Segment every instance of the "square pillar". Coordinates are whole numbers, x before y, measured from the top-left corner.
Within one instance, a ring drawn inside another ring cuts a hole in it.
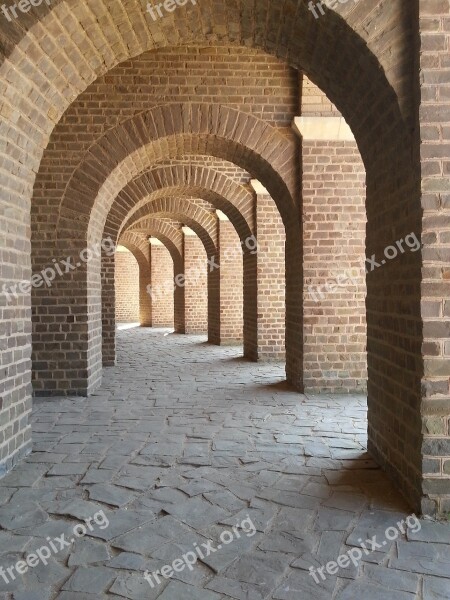
[[[218,219],[218,238],[220,271],[220,344],[237,344],[242,342],[243,336],[243,252],[239,237],[234,227],[225,214],[220,211],[216,211]]]
[[[152,327],[173,327],[174,321],[174,270],[172,258],[167,248],[160,241],[155,238],[150,238],[151,285],[152,311]]]
[[[250,340],[246,348],[246,356],[254,360],[284,360],[286,355],[285,347],[286,295],[285,257],[286,237],[284,225],[276,204],[270,195],[258,180],[252,180],[251,185],[255,191],[257,248],[256,260],[252,267],[256,269],[256,335],[250,335]]]
[[[208,284],[207,265],[207,256],[203,243],[193,230],[188,227],[182,227],[183,232],[184,274],[185,329],[185,334],[202,334],[206,332],[208,328],[208,297],[207,288]]]

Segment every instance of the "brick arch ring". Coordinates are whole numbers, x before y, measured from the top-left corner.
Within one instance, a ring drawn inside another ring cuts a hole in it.
[[[292,137],[287,137],[266,122],[249,114],[224,106],[186,103],[160,106],[139,114],[108,131],[90,149],[70,179],[60,204],[57,231],[58,238],[70,237],[75,221],[80,237],[86,235],[88,241],[93,241],[102,232],[108,214],[118,194],[129,182],[161,159],[176,158],[189,154],[204,154],[231,161],[247,171],[262,182],[274,199],[285,222],[289,223],[297,214],[295,197],[297,188],[298,166],[296,159],[297,141]]]
[[[104,230],[104,236],[109,235],[115,240],[115,235],[119,235],[125,221],[148,200],[171,196],[184,197],[196,197],[201,198],[210,203],[216,208],[224,212],[233,224],[241,239],[244,240],[254,233],[254,194],[248,187],[238,183],[230,177],[219,171],[208,167],[189,165],[176,165],[172,166],[160,166],[143,174],[129,183],[116,197],[107,217]]]

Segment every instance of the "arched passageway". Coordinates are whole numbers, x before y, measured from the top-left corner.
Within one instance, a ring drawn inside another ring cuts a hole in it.
[[[304,72],[336,106],[353,131],[366,171],[366,255],[375,261],[411,235],[425,244],[367,272],[367,345],[370,453],[388,471],[414,506],[431,513],[448,509],[449,415],[447,301],[445,240],[447,232],[445,144],[437,123],[448,110],[433,72],[431,47],[441,61],[445,35],[434,37],[426,25],[431,17],[443,25],[444,15],[398,0],[374,4],[369,0],[343,4],[316,19],[307,2],[290,0],[281,5],[261,0],[240,2],[238,11],[213,0],[178,10],[157,22],[136,0],[88,3],[54,1],[2,22],[2,182],[3,186],[0,260],[3,268],[2,331],[2,407],[5,423],[2,463],[7,470],[30,450],[31,297],[33,293],[33,355],[36,390],[46,394],[90,394],[100,385],[102,360],[102,243],[109,212],[122,192],[160,163],[183,160],[188,156],[204,156],[206,161],[232,163],[238,175],[244,171],[263,186],[256,195],[256,212],[262,196],[271,196],[283,227],[277,234],[285,236],[286,379],[300,391],[304,389],[304,250],[302,224],[301,143],[289,126],[299,110],[298,72]],[[225,95],[216,78],[209,88],[199,81],[173,91],[158,89],[149,103],[147,90],[132,108],[107,92],[115,77],[154,65],[160,59],[186,64],[188,54],[192,65],[208,55],[207,71],[225,56],[246,69]],[[253,258],[252,296],[260,307],[258,290],[273,302]],[[35,273],[52,268],[50,285],[29,283],[31,264]],[[272,67],[284,85],[258,81],[264,64]],[[62,278],[52,265],[70,256],[76,257]],[[257,313],[247,318],[253,332],[265,331]],[[388,42],[379,37],[380,26],[393,32]],[[254,359],[263,345],[256,338]],[[241,213],[241,225],[249,225],[248,216]],[[270,309],[276,310],[280,299],[277,294]],[[91,120],[90,108],[102,113]],[[88,259],[84,251],[87,245],[94,254]],[[423,37],[422,56],[416,44]],[[426,76],[419,79],[419,62]],[[269,340],[275,335],[274,328],[266,333]]]

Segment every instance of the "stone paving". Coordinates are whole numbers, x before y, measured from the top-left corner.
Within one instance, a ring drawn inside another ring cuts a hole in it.
[[[119,366],[106,369],[102,389],[88,399],[76,398],[36,400],[34,412],[34,452],[23,464],[0,481],[0,598],[20,600],[89,600],[110,598],[140,600],[330,600],[419,600],[450,599],[450,525],[412,518],[410,510],[366,453],[366,410],[364,396],[298,395],[283,384],[283,366],[248,363],[239,357],[239,349],[207,346],[203,337],[172,335],[166,330],[136,329],[119,332]],[[160,585],[148,575],[172,564],[170,579],[158,575]],[[325,581],[317,572],[311,577],[309,568],[328,564]],[[204,557],[189,569],[181,557],[195,555]],[[342,557],[340,566],[329,562],[350,551],[357,565]],[[409,527],[396,525],[409,517]]]

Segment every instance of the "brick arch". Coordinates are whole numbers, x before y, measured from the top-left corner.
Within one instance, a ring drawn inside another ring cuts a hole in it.
[[[254,228],[254,200],[253,193],[245,186],[237,183],[230,177],[221,172],[208,167],[187,165],[159,166],[133,180],[123,188],[117,196],[109,212],[103,233],[114,237],[120,229],[126,218],[132,215],[132,211],[139,209],[141,203],[153,199],[170,196],[183,197],[195,197],[202,198],[226,214],[235,227],[241,239],[245,239],[252,235]]]
[[[277,204],[283,219],[287,223],[295,217],[296,205],[295,197],[297,180],[296,143],[293,138],[287,138],[274,127],[251,115],[229,107],[215,105],[187,103],[159,106],[137,115],[105,133],[89,151],[72,175],[60,204],[56,233],[61,240],[71,239],[75,221],[82,236],[82,223],[86,229],[84,240],[92,240],[102,232],[109,211],[118,193],[133,179],[161,158],[174,158],[187,154],[201,154],[229,160],[250,172],[264,184]]]
[[[171,255],[174,266],[174,278],[184,274],[184,265],[183,234],[179,223],[159,218],[150,217],[142,219],[127,230],[122,236],[144,235],[146,242],[149,235],[158,238],[165,246]],[[183,287],[177,286],[174,291],[174,328],[177,333],[185,333],[185,291]],[[115,346],[115,332],[103,330],[103,346],[108,345],[110,350],[112,346]],[[108,307],[104,307],[103,310],[108,310]],[[103,271],[103,262],[102,264],[102,273]]]
[[[136,235],[143,236],[148,246],[148,236],[154,237],[160,240],[166,247],[170,253],[174,262],[179,264],[182,259],[182,253],[183,235],[181,230],[168,221],[164,221],[159,218],[148,218],[130,227],[123,233],[119,236],[119,242],[124,237]]]
[[[115,341],[116,329],[116,320],[115,255],[109,256],[102,252],[101,274],[102,332],[106,335],[102,340],[102,366],[113,366],[116,361]],[[133,233],[127,232],[121,237],[120,244],[127,248],[134,256],[139,266],[139,303],[140,323],[144,326],[151,324],[151,302],[145,291],[146,286],[150,283],[150,267],[148,249],[148,244],[143,235],[137,232]]]
[[[156,217],[158,216],[171,218],[184,223],[192,229],[198,236],[204,245],[208,258],[217,254],[217,218],[211,213],[197,206],[185,199],[171,198],[159,198],[144,205],[131,216],[123,226],[123,230],[127,231],[134,226],[138,227],[140,223],[145,221],[150,216]]]
[[[381,250],[392,241],[392,231],[397,239],[412,230],[420,231],[419,144],[417,122],[408,121],[408,110],[395,94],[415,97],[416,57],[415,46],[403,33],[413,21],[416,2],[398,3],[392,12],[386,5],[394,5],[394,0],[383,3],[375,11],[373,2],[361,0],[356,8],[350,1],[343,8],[337,5],[348,22],[331,11],[326,17],[315,20],[308,11],[306,0],[290,0],[280,3],[263,0],[241,0],[237,6],[224,7],[222,0],[207,0],[189,13],[182,9],[167,21],[152,23],[143,5],[135,0],[116,1],[112,12],[106,2],[60,2],[54,0],[48,14],[45,4],[2,30],[2,50],[8,58],[2,63],[4,142],[3,169],[5,193],[2,205],[10,220],[0,225],[5,241],[2,258],[20,266],[14,271],[14,281],[29,277],[29,212],[34,176],[53,127],[67,107],[90,82],[119,62],[158,46],[217,40],[232,44],[245,44],[285,58],[293,67],[303,68],[310,78],[323,89],[344,115],[355,133],[368,173],[368,253]],[[371,432],[372,447],[380,461],[392,465],[396,476],[403,474],[402,486],[417,499],[422,471],[420,451],[421,401],[420,379],[423,374],[423,361],[421,356],[420,257],[418,252],[403,268],[393,284],[381,273],[371,273],[368,279],[368,305],[370,400],[381,408],[372,411]],[[28,439],[24,430],[29,393],[27,382],[30,366],[28,357],[30,339],[22,334],[30,328],[26,297],[9,321],[16,322],[9,346],[25,357],[22,366],[23,378],[16,378],[13,366],[7,368],[3,398],[20,408],[13,429],[20,430],[10,447],[22,452]],[[412,427],[401,438],[395,431],[396,447],[377,442],[385,436],[382,429],[391,413],[411,413],[415,409]],[[100,381],[96,364],[87,364],[81,370],[90,372],[85,392]],[[389,38],[379,35],[380,25],[390,24],[390,14],[403,15],[398,27],[389,27]],[[407,471],[412,471],[415,479],[412,490],[405,480]],[[396,384],[397,366],[405,372],[400,384]],[[392,458],[398,448],[405,448],[404,457]],[[86,325],[83,334],[90,338],[93,330]],[[91,348],[86,353],[88,360],[96,354]],[[406,307],[401,316],[398,309],[401,302]],[[376,114],[372,116],[369,106],[376,106]],[[66,378],[77,377],[74,368]],[[13,231],[19,243],[12,243]],[[408,299],[399,282],[408,290]],[[419,442],[413,448],[412,439]],[[414,456],[406,465],[410,453]]]
[[[131,246],[133,247],[133,251],[136,251],[139,255],[139,260],[148,262],[147,250],[148,248],[148,242],[147,242],[144,234],[140,232],[134,232],[126,231],[121,237],[118,242],[118,245],[122,245],[131,251]],[[136,261],[138,258],[136,255]]]

